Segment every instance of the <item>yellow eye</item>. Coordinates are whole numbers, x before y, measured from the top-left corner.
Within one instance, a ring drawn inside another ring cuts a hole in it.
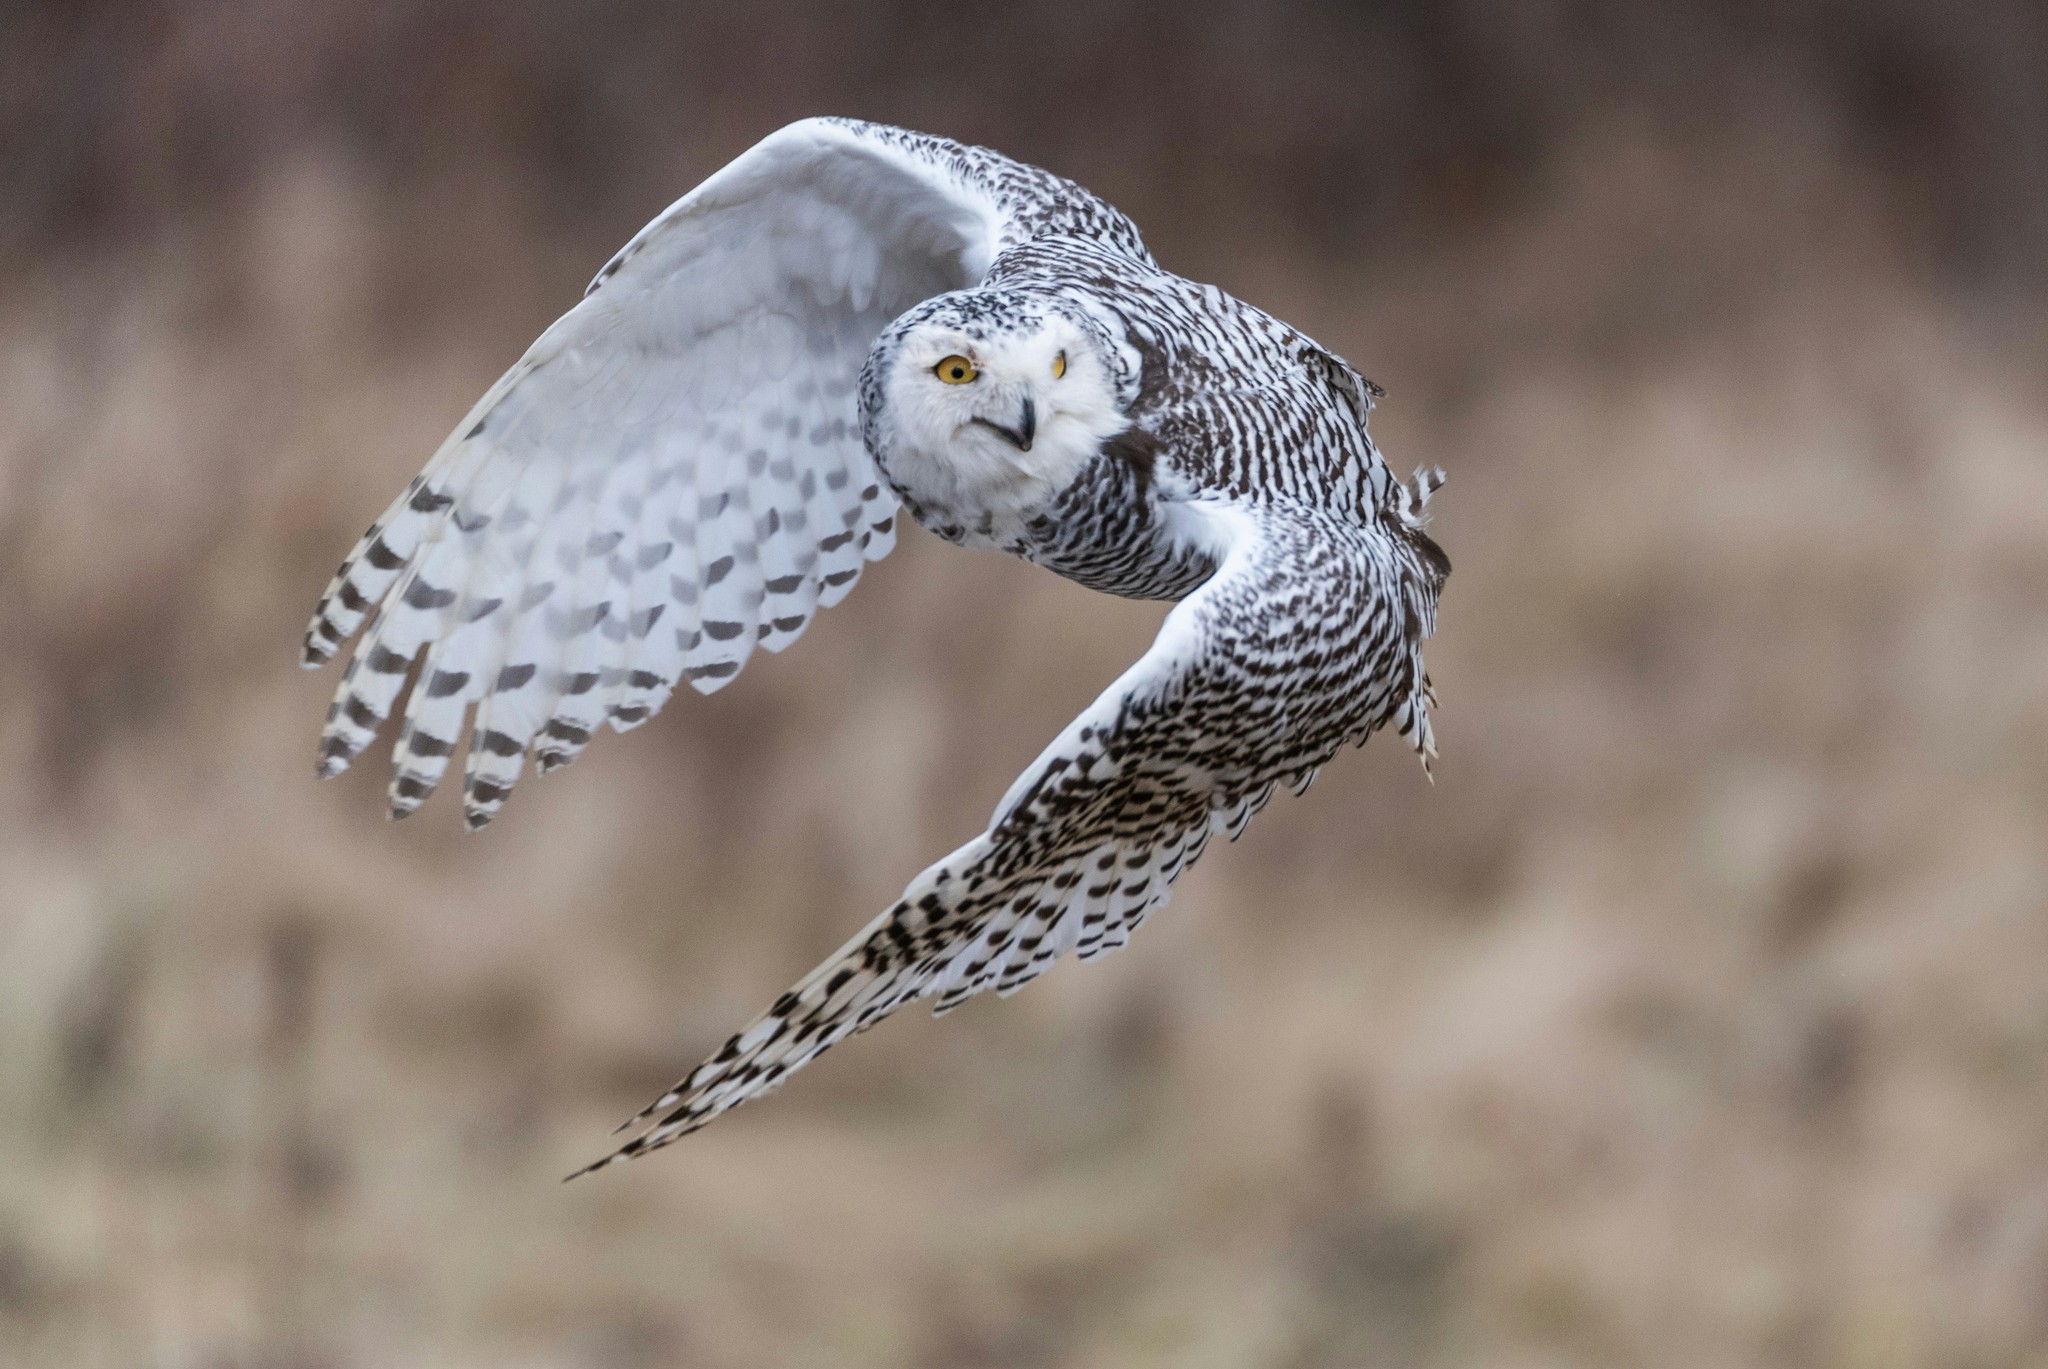
[[[1052,366],[1052,373],[1055,379],[1063,378],[1067,367],[1065,354],[1062,350],[1056,357]]]
[[[956,385],[970,383],[978,377],[978,371],[966,357],[953,355],[941,360],[934,368],[934,374],[946,383]]]

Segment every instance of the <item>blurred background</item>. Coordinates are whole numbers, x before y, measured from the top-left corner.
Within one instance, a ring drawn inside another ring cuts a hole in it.
[[[2036,1366],[2048,1364],[2048,20],[2035,3],[1891,0],[875,5],[128,3],[0,7],[0,1364],[183,1369],[733,1366]],[[1389,388],[1374,430],[1397,468],[1447,468],[1435,531],[1455,564],[1430,660],[1442,698],[1437,782],[1382,740],[1211,852],[1131,950],[935,1022],[911,1011],[672,1152],[563,1188],[608,1131],[977,827],[1019,768],[1142,648],[1161,615],[915,532],[794,650],[519,792],[491,830],[468,837],[447,794],[401,828],[384,821],[382,750],[332,785],[312,780],[315,735],[336,676],[297,670],[298,634],[333,565],[473,400],[645,219],[768,131],[820,111],[867,116],[990,144],[1078,179],[1134,215],[1161,260],[1297,322]]]

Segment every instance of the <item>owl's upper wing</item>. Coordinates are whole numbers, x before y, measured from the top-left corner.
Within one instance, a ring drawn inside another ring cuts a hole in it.
[[[918,301],[981,279],[1012,216],[999,195],[941,142],[839,121],[809,120],[772,134],[651,222],[616,255],[585,293],[482,398],[342,564],[311,620],[303,660],[316,667],[370,616],[338,690],[321,742],[321,774],[344,770],[386,721],[416,657],[426,650],[394,756],[393,813],[415,809],[441,778],[475,706],[466,788],[467,819],[478,827],[499,809],[531,745],[542,769],[571,760],[605,721],[621,731],[651,717],[681,678],[707,693],[737,675],[755,644],[778,651],[799,637],[818,606],[836,603],[892,544],[895,503],[861,443],[854,394],[864,357],[886,322]]]
[[[777,1084],[818,1054],[917,997],[933,996],[940,1013],[988,987],[1012,993],[1070,949],[1086,959],[1122,946],[1218,830],[1235,837],[1282,783],[1300,792],[1338,748],[1390,723],[1426,757],[1434,753],[1420,645],[1431,629],[1441,576],[1398,537],[1380,537],[1322,511],[1187,504],[1190,537],[1219,563],[1216,574],[1172,610],[1152,648],[1059,736],[1010,789],[987,831],[918,876],[896,903],[636,1119],[649,1129],[593,1168],[661,1147]]]

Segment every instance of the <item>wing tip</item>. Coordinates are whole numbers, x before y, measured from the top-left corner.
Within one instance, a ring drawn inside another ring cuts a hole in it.
[[[561,1182],[566,1184],[632,1158],[624,1147],[594,1162],[586,1165],[564,1176]]]
[[[408,767],[395,770],[387,787],[388,816],[394,822],[403,820],[419,810],[438,788],[439,774],[424,774]]]
[[[603,1157],[565,1176],[564,1183],[664,1148],[697,1131],[730,1108],[719,1108],[693,1116],[671,1115]],[[632,1126],[631,1121],[611,1134]]]
[[[715,660],[686,667],[683,672],[684,678],[693,690],[701,695],[708,696],[715,693],[737,678],[745,663],[744,659],[736,660]]]
[[[331,732],[323,736],[315,763],[315,777],[323,780],[332,779],[347,771],[359,751],[347,738]]]
[[[299,663],[303,669],[313,670],[320,668],[333,659],[340,643],[340,639],[332,635],[333,627],[323,614],[316,614],[304,633],[299,654]]]

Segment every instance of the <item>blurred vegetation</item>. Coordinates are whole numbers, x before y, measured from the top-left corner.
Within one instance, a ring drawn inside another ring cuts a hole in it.
[[[1017,4],[1000,7],[229,3],[0,6],[0,1363],[30,1366],[1275,1365],[2025,1366],[2048,1362],[2048,69],[2048,16],[2024,3]],[[331,677],[294,669],[297,633],[334,562],[468,405],[639,223],[774,126],[819,111],[865,115],[990,144],[1077,178],[1135,215],[1161,259],[1300,323],[1390,388],[1375,429],[1394,462],[1449,470],[1436,529],[1456,564],[1431,662],[1444,701],[1436,785],[1397,747],[1368,746],[1206,858],[1132,950],[934,1024],[910,1013],[671,1153],[563,1188],[608,1130],[976,826],[1020,766],[1139,651],[1160,614],[915,535],[796,649],[519,793],[491,831],[465,839],[451,801],[390,828],[375,754],[335,785],[309,778]]]

